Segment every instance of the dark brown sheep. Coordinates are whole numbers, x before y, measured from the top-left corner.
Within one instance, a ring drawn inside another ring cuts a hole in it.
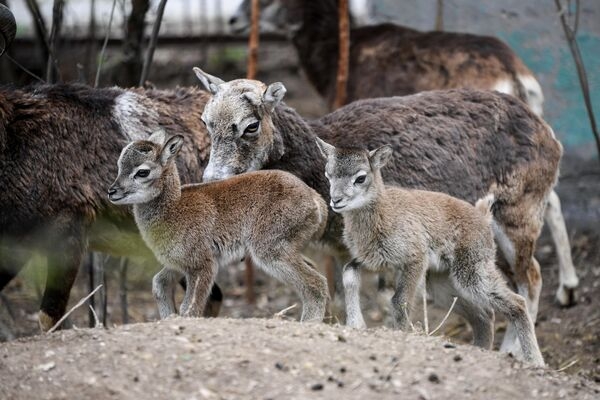
[[[443,192],[472,203],[491,192],[497,200],[493,207],[498,245],[513,274],[512,279],[519,293],[525,297],[533,320],[536,316],[541,288],[540,268],[534,257],[535,244],[541,231],[547,200],[556,182],[562,149],[551,128],[522,102],[512,96],[495,92],[467,90],[431,91],[409,96],[362,100],[354,102],[312,122],[307,122],[292,109],[280,104],[286,89],[281,83],[265,84],[259,81],[241,79],[227,82],[195,68],[196,74],[213,96],[206,104],[202,117],[208,128],[212,142],[210,158],[204,173],[204,180],[223,179],[249,170],[268,169],[282,169],[295,174],[329,201],[328,183],[324,174],[325,162],[319,153],[315,140],[317,136],[338,147],[358,146],[372,149],[388,144],[394,149],[392,159],[382,171],[384,181],[404,187]],[[347,260],[347,251],[341,243],[341,218],[331,213],[325,239]],[[510,328],[505,349],[518,343]]]
[[[208,97],[207,93],[196,88],[182,88],[170,91],[113,88],[95,89],[80,85],[44,85],[18,89],[0,88],[0,221],[0,290],[13,278],[34,248],[40,249],[48,256],[48,275],[39,318],[41,328],[47,330],[64,314],[71,288],[89,240],[90,248],[118,255],[134,255],[153,260],[150,252],[138,236],[128,209],[116,207],[109,202],[106,192],[117,172],[116,162],[123,146],[131,140],[144,138],[160,127],[169,133],[184,135],[185,144],[177,164],[184,183],[199,182],[208,157],[210,142],[200,117]]]
[[[442,32],[422,32],[406,27],[388,23],[354,28],[350,31],[350,50],[347,103],[360,99],[413,94],[422,91],[438,89],[467,88],[498,91],[514,95],[527,103],[536,114],[541,115],[543,110],[543,93],[538,81],[517,55],[502,41],[494,37],[460,33]],[[337,0],[308,1],[304,0],[262,0],[260,22],[262,28],[286,34],[291,40],[308,79],[329,104],[333,104],[336,88],[337,59],[334,55],[338,54],[338,19]],[[560,273],[560,285],[556,293],[558,303],[569,306],[574,300],[574,289],[579,285],[572,259],[568,235],[558,196],[553,191],[549,197],[545,220],[549,228],[556,246]],[[250,1],[244,0],[229,22],[234,31],[244,31],[249,27]]]

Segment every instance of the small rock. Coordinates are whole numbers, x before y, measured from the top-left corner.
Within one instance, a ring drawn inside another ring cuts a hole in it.
[[[448,343],[444,343],[444,348],[457,348],[455,347],[457,346],[452,343],[446,342]]]
[[[287,370],[287,369],[284,364],[280,363],[281,362],[276,362],[275,364],[275,368],[282,371]]]
[[[342,388],[344,387],[344,383],[342,381],[338,381],[337,384],[338,388]]]
[[[343,342],[343,343],[347,342],[346,338],[344,336],[340,335],[338,335],[338,338],[337,338],[339,342]]]
[[[339,372],[343,374],[347,372],[347,371],[345,367],[341,367],[339,370]]]
[[[370,360],[374,361],[378,360],[377,359],[376,355],[370,355],[369,358]]]
[[[138,376],[134,376],[133,379],[134,382],[139,382],[139,377]]]
[[[453,358],[453,360],[456,362],[458,362],[462,360],[462,356],[461,356],[457,354],[457,356],[456,354]]]
[[[45,372],[49,371],[55,368],[56,367],[56,363],[52,361],[50,362],[38,365],[38,367],[37,368]]]
[[[323,384],[319,383],[315,384],[311,386],[311,390],[315,391],[319,391],[324,389],[324,388]]]
[[[433,383],[438,384],[440,383],[440,379],[438,375],[434,373],[432,373],[428,376],[428,380]]]

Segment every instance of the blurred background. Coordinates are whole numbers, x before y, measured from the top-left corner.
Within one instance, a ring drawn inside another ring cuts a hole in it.
[[[573,250],[573,258],[582,282],[577,293],[577,305],[568,309],[558,308],[553,297],[558,278],[555,253],[546,231],[542,237],[536,255],[543,269],[544,284],[537,330],[547,363],[555,369],[571,364],[567,372],[584,374],[600,381],[600,311],[596,303],[600,296],[600,237],[598,229],[600,218],[600,172],[594,139],[586,111],[574,61],[569,50],[554,2],[545,0],[510,0],[498,1],[464,0],[349,0],[355,25],[391,22],[422,30],[433,30],[441,17],[443,30],[497,36],[506,42],[529,67],[540,82],[545,95],[544,115],[566,148],[558,191],[561,197]],[[164,88],[198,84],[191,67],[197,66],[226,80],[245,77],[248,53],[248,36],[232,34],[228,22],[242,0],[168,0],[166,6],[153,62],[148,78],[148,85]],[[51,79],[55,82],[79,82],[93,85],[103,42],[107,33],[113,0],[65,0],[56,45],[57,71]],[[157,12],[158,0],[117,0],[98,86],[120,85],[126,87],[138,85],[143,59]],[[282,81],[288,89],[285,101],[306,118],[322,116],[329,111],[328,106],[309,83],[301,70],[295,49],[285,36],[266,32],[260,36],[257,78],[267,82]],[[105,317],[107,325],[155,320],[158,316],[150,290],[150,280],[155,271],[131,263],[125,278],[120,260],[107,259],[104,280],[107,289],[106,304],[95,305]],[[48,51],[40,32],[51,32],[54,0],[0,0],[11,8],[17,21],[17,38],[7,54],[34,75],[45,77]],[[3,339],[39,333],[36,314],[44,282],[42,257],[34,260],[0,295],[0,335]],[[226,292],[222,315],[236,317],[269,316],[299,300],[287,289],[257,271],[255,303],[248,303],[245,298],[243,264],[220,271],[219,280]],[[588,76],[592,103],[597,113],[600,108],[600,0],[582,0],[580,4],[577,37]],[[35,83],[36,79],[5,56],[0,61],[0,83],[18,86]],[[385,305],[372,298],[365,306],[371,324],[385,324]],[[446,325],[445,334],[461,340],[470,338],[465,324],[457,319]],[[74,303],[90,291],[89,277],[83,270],[71,295]],[[86,326],[89,322],[88,311],[82,307],[72,317],[77,326]],[[128,307],[123,307],[123,295],[128,295]],[[297,308],[288,313],[294,318]]]

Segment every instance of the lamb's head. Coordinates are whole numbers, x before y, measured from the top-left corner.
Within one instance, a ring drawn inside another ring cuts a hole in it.
[[[164,188],[165,177],[166,173],[173,173],[173,163],[176,156],[183,144],[183,137],[179,135],[168,138],[164,131],[159,131],[150,136],[148,140],[138,140],[127,145],[122,151],[118,161],[118,176],[107,192],[110,200],[113,204],[138,204],[148,202],[159,196]]]
[[[327,161],[325,169],[325,174],[330,184],[330,194],[331,200],[330,205],[333,211],[342,213],[358,209],[370,204],[375,200],[383,186],[380,169],[390,160],[392,153],[392,148],[386,145],[372,151],[361,149],[344,149],[336,148],[317,137],[317,144],[321,152]]]
[[[241,79],[226,82],[216,77],[210,75],[195,67],[194,72],[203,84],[213,95],[206,105],[202,117],[211,138],[211,149],[209,162],[204,171],[203,180],[208,181],[222,179],[242,173],[261,169],[268,160],[275,141],[274,128],[272,117],[275,106],[280,103],[285,94],[286,90],[282,83],[277,82],[267,86],[260,81]]]
[[[298,16],[294,18],[295,10],[300,10],[299,6],[295,6],[298,1],[288,0],[259,0],[259,21],[260,31],[264,33],[290,34],[293,30],[297,29],[297,22],[301,20]],[[241,34],[249,32],[251,23],[251,6],[252,0],[243,0],[229,21],[230,28],[234,33]]]

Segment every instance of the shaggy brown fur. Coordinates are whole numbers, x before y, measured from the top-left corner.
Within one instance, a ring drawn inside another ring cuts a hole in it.
[[[178,161],[183,183],[200,181],[208,154],[210,142],[200,117],[208,96],[206,92],[193,88],[162,91],[137,89],[125,90],[117,88],[95,89],[78,85],[47,85],[16,89],[0,88],[0,187],[3,194],[0,198],[0,290],[16,274],[29,254],[21,255],[17,248],[41,247],[49,256],[48,279],[41,306],[40,321],[43,329],[49,329],[64,313],[70,291],[89,237],[91,248],[120,255],[136,253],[145,257],[151,254],[138,237],[126,234],[136,230],[126,209],[112,206],[106,197],[106,191],[116,173],[116,162],[123,146],[135,137],[145,137],[160,126],[169,132],[185,135],[185,146]],[[110,228],[124,236],[112,237],[104,228]],[[125,230],[125,234],[114,227],[115,223]]]
[[[317,192],[289,173],[278,171],[262,171],[239,175],[223,181],[181,186],[174,160],[183,142],[183,136],[167,138],[161,131],[144,141],[136,141],[126,147],[119,158],[119,175],[109,191],[111,201],[117,204],[132,204],[136,222],[145,241],[165,267],[155,278],[154,292],[163,318],[175,312],[174,300],[168,292],[173,283],[168,281],[174,270],[182,272],[190,284],[179,313],[188,316],[200,316],[219,267],[240,259],[246,253],[251,255],[255,263],[271,275],[294,288],[303,301],[302,321],[323,321],[327,296],[327,284],[325,278],[314,269],[312,263],[303,258],[301,252],[311,240],[319,240],[323,233],[327,218],[327,205]]]

